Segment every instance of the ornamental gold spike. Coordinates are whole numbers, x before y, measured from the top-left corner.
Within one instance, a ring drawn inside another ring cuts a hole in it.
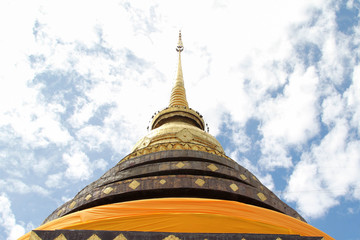
[[[181,31],[179,31],[179,37],[178,44],[176,50],[179,54],[178,68],[177,73],[176,81],[171,93],[171,95],[169,107],[180,106],[188,108],[188,104],[185,91],[184,84],[182,69],[181,62],[181,53],[184,49],[181,37]]]

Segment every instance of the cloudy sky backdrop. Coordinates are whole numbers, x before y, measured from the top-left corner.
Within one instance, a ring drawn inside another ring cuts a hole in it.
[[[313,225],[337,239],[360,239],[360,42],[359,1],[314,0],[194,1],[81,1],[1,0],[0,8],[0,239],[14,239],[36,227],[54,210],[128,154],[136,142],[143,136],[153,113],[167,106],[177,67],[176,47],[178,30],[182,30],[185,49],[183,53],[183,69],[188,101],[191,107],[201,113],[209,124],[210,132],[221,142],[227,154],[256,175],[283,200],[296,209]]]

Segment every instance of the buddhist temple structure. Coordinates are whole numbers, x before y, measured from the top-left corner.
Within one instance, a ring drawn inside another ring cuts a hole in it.
[[[176,50],[179,56],[176,80],[172,90],[168,107],[157,113],[152,120],[149,133],[137,142],[132,151],[99,179],[84,188],[75,197],[58,208],[46,219],[42,225],[19,239],[48,239],[64,240],[68,239],[87,239],[91,240],[106,239],[122,240],[141,239],[162,239],[166,240],[187,239],[199,240],[232,239],[244,240],[261,239],[278,240],[297,239],[328,240],[332,238],[309,224],[293,209],[282,201],[256,178],[253,174],[226,155],[220,143],[205,130],[206,126],[202,115],[190,108],[186,97],[181,62],[181,54],[184,49],[180,32]]]

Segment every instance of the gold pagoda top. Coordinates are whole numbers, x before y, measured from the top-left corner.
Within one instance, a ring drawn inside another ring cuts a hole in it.
[[[201,115],[196,111],[190,108],[188,103],[186,97],[181,60],[181,54],[184,49],[181,32],[180,31],[176,50],[178,53],[178,68],[175,83],[172,89],[171,93],[169,106],[156,114],[153,118],[151,124],[151,131],[135,145],[132,152],[134,152],[147,147],[162,145],[176,144],[178,143],[187,144],[196,145],[195,149],[209,149],[221,155],[225,155],[223,149],[220,143],[211,135],[205,131],[205,123]]]
[[[181,37],[181,30],[179,33],[179,37],[178,44],[176,50],[179,54],[178,67],[176,81],[171,93],[171,95],[169,107],[178,106],[182,106],[188,108],[188,102],[187,102],[185,90],[183,76],[181,62],[181,53],[184,49]]]

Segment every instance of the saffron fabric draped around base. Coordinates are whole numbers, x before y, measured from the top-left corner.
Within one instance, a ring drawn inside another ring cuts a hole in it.
[[[46,230],[67,229],[90,230],[129,231],[170,232],[207,233],[247,233],[270,234],[292,234],[304,236],[321,236],[328,240],[332,240],[333,238],[314,227],[306,223],[281,213],[274,211],[234,201],[194,198],[160,198],[123,202],[99,206],[73,213],[54,220],[38,227],[36,230]],[[30,232],[18,239],[29,239]]]

